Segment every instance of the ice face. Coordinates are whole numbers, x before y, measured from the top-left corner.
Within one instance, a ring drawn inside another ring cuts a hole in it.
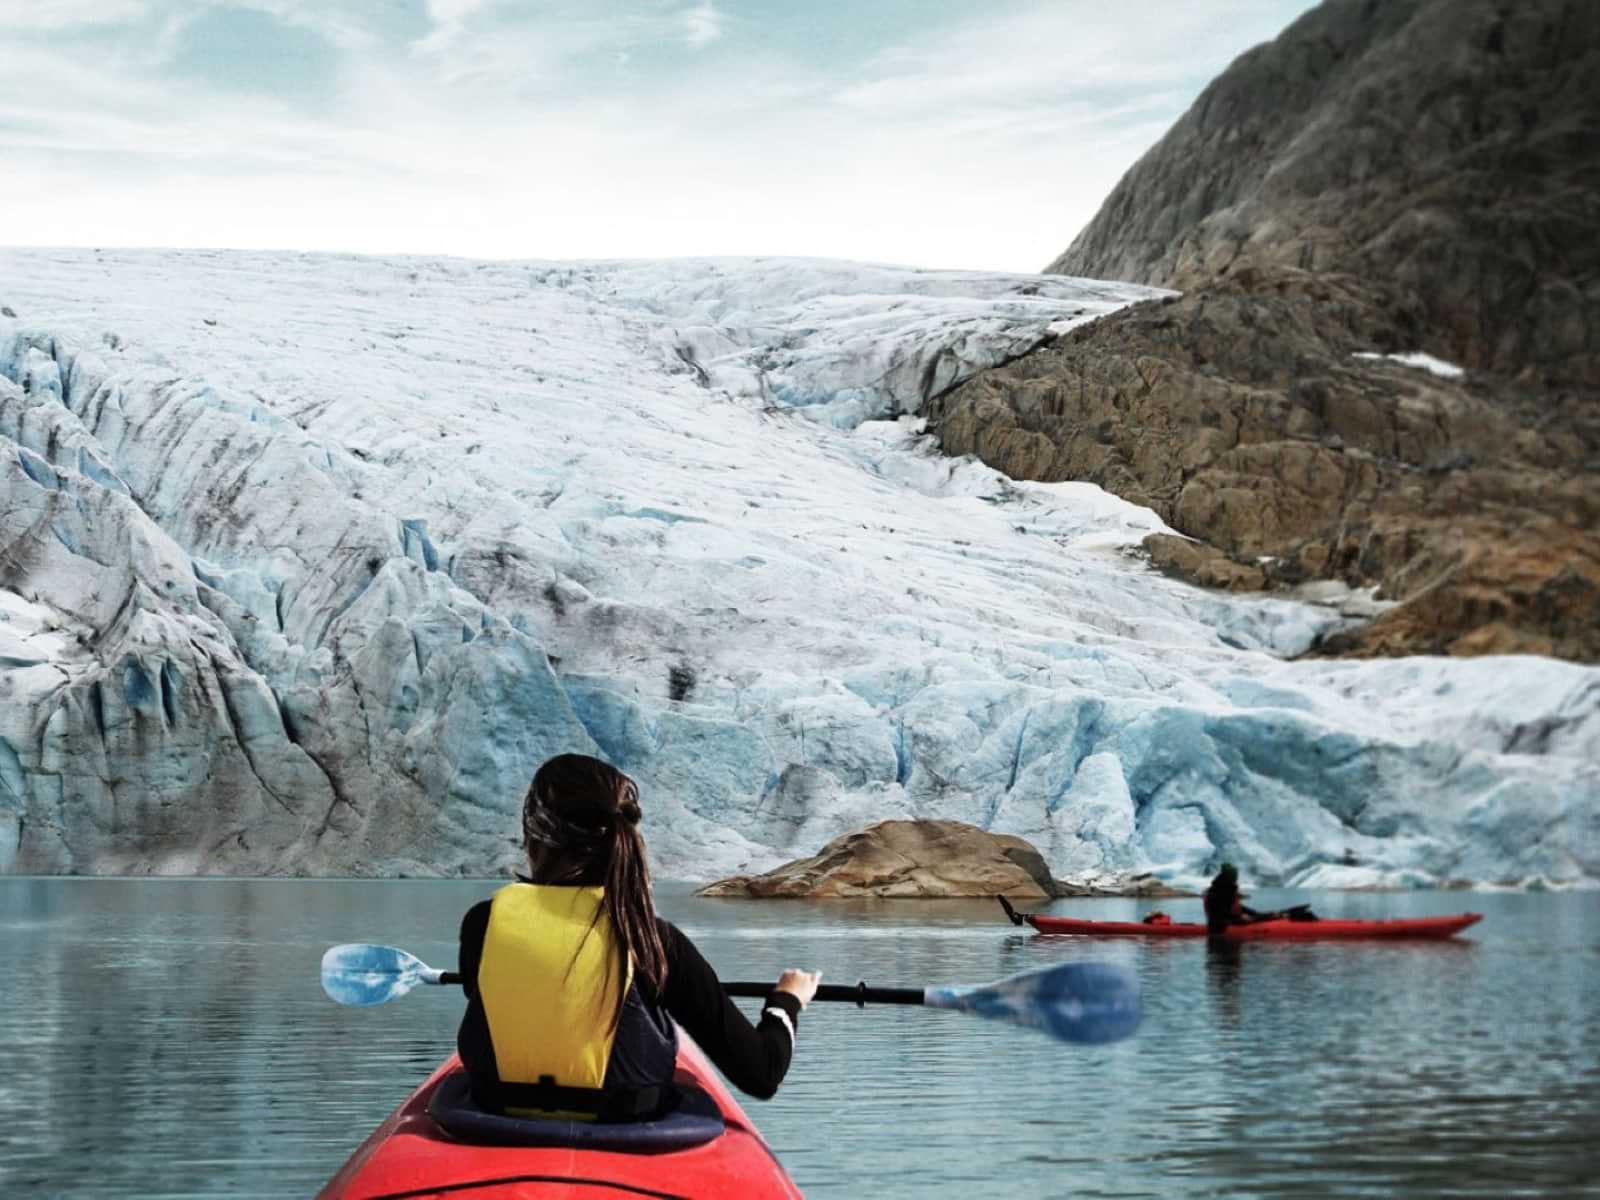
[[[882,817],[948,816],[1032,838],[1059,874],[1089,877],[1148,870],[1190,884],[1227,857],[1253,882],[1431,883],[1446,879],[1584,881],[1600,874],[1600,671],[1544,659],[1286,662],[1344,619],[1330,606],[1210,595],[1156,576],[1129,550],[1161,521],[1089,485],[1026,483],[936,452],[918,418],[930,394],[1150,291],[1088,281],[775,259],[553,264],[252,254],[1,251],[0,373],[0,870],[492,874],[516,865],[519,803],[537,762],[561,750],[600,753],[639,779],[657,870],[691,879],[766,867]]]

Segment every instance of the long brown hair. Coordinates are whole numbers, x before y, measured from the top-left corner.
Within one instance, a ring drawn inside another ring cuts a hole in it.
[[[641,816],[638,787],[631,778],[607,763],[588,755],[564,754],[548,759],[536,772],[523,806],[523,832],[533,883],[604,886],[602,910],[614,930],[617,955],[616,979],[623,980],[630,957],[636,977],[646,981],[659,996],[667,977],[666,955],[654,914],[645,846],[637,826]],[[612,1021],[620,1020],[621,996]]]

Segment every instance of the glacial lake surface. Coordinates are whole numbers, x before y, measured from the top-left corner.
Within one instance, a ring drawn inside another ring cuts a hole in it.
[[[1257,893],[1261,907],[1309,900],[1325,916],[1405,916],[1481,910],[1486,920],[1450,943],[1260,944],[1213,950],[1202,942],[1041,938],[1009,927],[991,902],[782,903],[697,900],[683,884],[660,884],[657,902],[727,978],[772,978],[785,965],[822,968],[828,981],[896,985],[985,981],[1048,963],[1092,959],[1129,964],[1144,982],[1144,1022],[1128,1042],[1081,1048],[955,1013],[813,1004],[802,1021],[797,1059],[777,1099],[745,1105],[808,1197],[1215,1197],[1600,1196],[1600,893]],[[460,993],[430,987],[379,1009],[340,1010],[320,993],[317,964],[327,944],[369,940],[403,945],[434,965],[453,966],[458,918],[495,883],[451,881],[108,880],[6,878],[0,894],[0,1196],[309,1196],[453,1045]],[[1056,901],[1050,911],[1130,920],[1157,906],[1180,918],[1199,911],[1198,901]]]

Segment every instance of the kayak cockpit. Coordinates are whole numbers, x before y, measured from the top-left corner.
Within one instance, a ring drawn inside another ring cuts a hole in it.
[[[479,1145],[549,1147],[643,1153],[681,1150],[709,1143],[722,1135],[726,1125],[716,1101],[702,1089],[679,1082],[673,1088],[671,1107],[659,1116],[642,1120],[611,1122],[513,1116],[489,1112],[474,1103],[465,1070],[455,1070],[441,1078],[427,1102],[427,1115],[454,1140]]]

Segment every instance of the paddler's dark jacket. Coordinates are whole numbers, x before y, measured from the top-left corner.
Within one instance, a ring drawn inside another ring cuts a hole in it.
[[[1226,882],[1220,876],[1210,884],[1203,898],[1208,931],[1213,934],[1220,933],[1232,924],[1245,923],[1256,916],[1255,912],[1242,904],[1236,881]]]
[[[658,917],[657,923],[669,967],[662,995],[656,996],[642,979],[630,983],[606,1068],[604,1089],[609,1092],[635,1091],[665,1084],[672,1079],[676,1054],[676,1020],[734,1086],[756,1098],[767,1099],[774,1095],[789,1066],[801,1005],[791,993],[772,991],[765,1001],[759,1023],[753,1026],[723,990],[715,972],[681,930]],[[478,988],[479,968],[492,905],[485,900],[468,911],[461,925],[459,967],[468,1003],[458,1034],[458,1050],[471,1079],[474,1096],[480,1104],[495,1110],[509,1106],[501,1084],[484,1004]],[[611,1013],[596,1013],[596,1022],[609,1022]],[[773,1011],[787,1014],[789,1027]]]

